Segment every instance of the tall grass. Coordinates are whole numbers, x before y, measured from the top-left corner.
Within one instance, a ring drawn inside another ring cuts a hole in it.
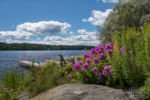
[[[21,78],[19,74],[12,71],[8,72],[6,72],[3,80],[3,83],[5,87],[13,88],[13,89],[17,88],[20,83],[21,85]]]
[[[5,73],[3,78],[1,82],[0,83],[1,87],[0,85],[0,100],[12,100],[17,96],[18,96],[20,92],[22,89],[22,85],[23,81],[22,74],[20,72],[14,71],[10,71]]]
[[[115,50],[111,63],[114,68],[114,77],[121,87],[138,87],[143,85],[145,80],[147,76],[150,71],[150,24],[146,23],[145,23],[143,27],[142,32],[139,31],[134,28],[130,28],[127,30],[122,31],[122,34],[113,34],[112,38],[115,46]],[[121,54],[120,49],[121,48],[123,48],[125,52],[124,54]]]
[[[4,78],[0,84],[0,100],[13,100],[18,97],[21,92],[27,92],[29,96],[30,97],[31,97],[35,96],[44,91],[50,88],[52,88],[58,85],[63,84],[69,81],[67,79],[66,77],[70,70],[68,66],[68,68],[64,67],[61,67],[54,61],[47,63],[44,68],[38,69],[34,68],[34,67],[32,68],[30,73],[23,77],[18,73],[11,71],[12,72],[7,72],[4,76]]]
[[[34,74],[32,76],[26,77],[25,81],[25,85],[26,89],[30,92],[30,96],[34,96],[50,88],[57,86],[57,85],[65,83],[65,78],[66,80],[65,76],[66,74],[64,73],[66,73],[63,67],[59,67],[55,62],[50,62],[52,63],[48,63],[45,68],[38,70],[40,69],[34,69]]]

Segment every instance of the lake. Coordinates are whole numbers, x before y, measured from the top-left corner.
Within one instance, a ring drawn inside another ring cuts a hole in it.
[[[32,61],[32,59],[41,61],[55,59],[55,60],[59,60],[59,58],[58,54],[62,54],[64,57],[73,56],[78,56],[84,54],[84,53],[89,51],[84,50],[50,50],[48,51],[0,51],[0,76],[7,71],[16,69],[18,66],[18,60],[28,60]],[[21,68],[25,71],[27,69],[23,68]]]

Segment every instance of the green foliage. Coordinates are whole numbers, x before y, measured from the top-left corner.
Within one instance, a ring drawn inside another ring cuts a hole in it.
[[[82,56],[75,56],[75,58],[78,62],[79,61],[81,60],[85,58]]]
[[[124,30],[123,29],[122,34],[114,34],[112,39],[115,45],[115,51],[113,55],[112,62],[112,66],[114,66],[114,75],[115,79],[119,81],[119,83],[123,88],[124,86],[131,87],[139,87],[143,85],[146,78],[147,78],[147,74],[150,70],[150,43],[150,24],[145,24],[141,33],[134,28],[129,28],[128,30]],[[122,52],[119,52],[122,47],[124,48],[125,53],[123,54],[120,53]]]
[[[0,100],[13,100],[18,97],[18,96],[21,92],[25,92],[26,91],[30,97],[31,97],[35,96],[44,91],[50,88],[52,88],[58,85],[63,84],[69,81],[66,78],[66,76],[70,73],[71,69],[70,68],[72,65],[69,65],[70,67],[60,67],[55,61],[51,61],[46,64],[45,67],[41,68],[42,69],[31,68],[31,72],[26,75],[27,76],[22,77],[21,74],[13,72],[7,72],[4,77],[4,78],[0,84]]]
[[[145,82],[144,86],[143,86],[137,90],[137,92],[141,97],[142,98],[147,99],[148,100],[150,97],[150,78],[148,78]]]
[[[1,89],[0,92],[0,100],[12,100],[18,96],[20,92],[23,88],[22,87],[23,81],[22,74],[20,72],[12,71],[8,71],[10,72],[6,72],[4,75],[4,77],[1,83],[0,84],[1,85],[0,88]]]
[[[135,27],[135,28],[140,30],[143,25],[144,22],[150,22],[150,11],[149,0],[129,0],[123,3],[119,3],[114,6],[113,10],[107,18],[104,24],[103,29],[99,37],[100,37],[100,40],[104,43],[108,43],[106,42],[111,41],[111,35],[114,33],[120,33],[120,35],[123,29],[122,27],[123,25],[125,29],[128,29],[130,27]]]
[[[103,75],[99,77],[98,78],[98,73],[101,73],[102,75],[104,68],[105,67],[110,65],[110,63],[106,58],[110,57],[110,58],[112,57],[108,55],[106,51],[101,51],[106,55],[108,56],[104,58],[106,59],[102,58],[104,59],[100,59],[99,58],[99,54],[94,55],[90,55],[94,57],[88,59],[91,59],[91,63],[88,65],[90,65],[84,72],[83,69],[85,68],[84,65],[87,64],[86,58],[83,56],[78,57],[78,61],[75,64],[73,68],[72,66],[72,69],[75,68],[76,64],[78,66],[81,60],[82,62],[83,60],[83,64],[79,66],[81,67],[80,68],[75,70],[76,71],[72,71],[70,74],[72,77],[70,79],[75,81],[84,83],[89,84],[101,84],[109,86],[114,86],[113,77],[110,75]],[[99,59],[100,62],[99,63],[95,63],[94,58],[95,58]],[[93,72],[93,68],[95,67],[97,68],[97,72]],[[89,55],[91,54],[89,53],[88,53]],[[107,72],[110,73],[112,72]]]
[[[12,71],[10,72],[6,72],[3,80],[3,83],[5,87],[14,88],[12,89],[16,88],[17,88],[17,87],[20,83],[21,82],[21,78],[19,74]]]
[[[92,61],[91,66],[88,70],[83,73],[82,74],[82,80],[84,83],[93,84],[100,84],[104,85],[113,86],[112,76],[108,76],[104,75],[103,77],[98,77],[98,73],[93,72],[92,69],[93,67],[97,67],[99,70],[98,71],[102,73],[104,69],[105,66],[109,66],[110,65],[109,60],[108,62],[105,58],[104,60],[102,60],[97,64],[94,63],[94,60]],[[86,81],[86,78],[88,78],[88,81]]]
[[[58,66],[55,62],[50,62],[52,63],[48,63],[45,68],[38,70],[40,69],[32,69],[32,74],[31,76],[26,78],[25,81],[25,86],[26,88],[29,92],[30,96],[34,96],[48,89],[64,83],[66,78],[65,77],[65,73],[64,68]]]

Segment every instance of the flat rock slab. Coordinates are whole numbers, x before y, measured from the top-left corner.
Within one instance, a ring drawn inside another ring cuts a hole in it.
[[[118,89],[116,89],[100,85],[93,85],[89,84],[91,85],[85,84],[64,84],[66,85],[61,85],[56,87],[52,89],[50,89],[46,91],[31,99],[32,100],[136,100],[132,95],[130,92],[125,91]]]

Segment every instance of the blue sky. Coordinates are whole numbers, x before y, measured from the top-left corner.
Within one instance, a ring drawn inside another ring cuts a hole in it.
[[[0,21],[0,41],[2,42],[15,43],[13,42],[22,43],[22,42],[35,43],[50,44],[57,45],[61,44],[64,45],[96,45],[100,42],[99,41],[96,37],[96,27],[103,27],[103,24],[106,18],[111,11],[114,5],[117,1],[118,0],[0,0],[0,14],[1,12]]]

